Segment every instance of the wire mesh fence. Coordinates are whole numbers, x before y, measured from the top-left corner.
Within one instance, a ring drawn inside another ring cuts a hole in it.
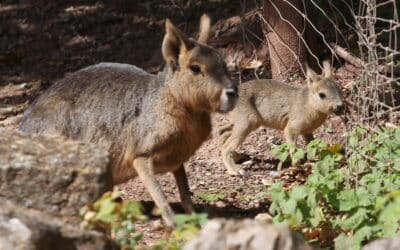
[[[366,125],[373,129],[376,125],[397,126],[400,116],[400,97],[399,93],[400,85],[399,80],[400,72],[399,39],[400,25],[398,15],[398,6],[396,0],[348,0],[334,1],[300,0],[300,7],[295,5],[296,1],[282,0],[299,15],[303,18],[305,25],[301,26],[311,29],[323,46],[328,49],[331,55],[331,60],[344,64],[350,65],[353,71],[351,84],[346,84],[346,90],[349,94],[347,99],[349,111],[346,116],[348,125]],[[303,43],[308,53],[317,63],[321,67],[321,57],[311,47],[306,38],[305,28],[300,30],[284,16],[283,10],[277,6],[276,1],[269,0],[269,7],[273,7],[282,21],[287,23],[296,33],[299,37],[299,43]],[[260,11],[259,16],[261,21],[272,32],[276,32]],[[293,56],[298,56],[298,51],[291,50],[289,46],[283,44]],[[325,30],[321,27],[320,23],[325,23]],[[300,60],[296,57],[296,63],[301,64]],[[317,16],[317,23],[312,16]]]

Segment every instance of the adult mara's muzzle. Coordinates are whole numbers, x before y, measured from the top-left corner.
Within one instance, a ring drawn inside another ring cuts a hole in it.
[[[236,88],[224,88],[221,94],[220,99],[220,103],[219,112],[225,113],[231,111],[234,107],[238,98],[238,89]]]
[[[344,113],[345,107],[343,103],[341,102],[333,106],[332,111],[334,114],[339,115],[340,115]]]

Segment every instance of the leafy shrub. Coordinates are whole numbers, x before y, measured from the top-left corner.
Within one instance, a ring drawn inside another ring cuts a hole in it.
[[[294,228],[303,231],[308,239],[323,242],[327,246],[332,246],[334,239],[336,249],[360,249],[362,244],[375,238],[395,236],[400,231],[400,129],[389,129],[381,128],[373,132],[361,127],[357,127],[348,134],[348,144],[345,156],[341,145],[328,145],[320,140],[315,140],[309,144],[305,150],[292,148],[292,146],[282,145],[273,151],[280,160],[285,160],[289,157],[298,157],[294,161],[298,161],[307,154],[308,165],[312,165],[312,173],[308,176],[304,185],[295,185],[286,191],[283,182],[277,182],[268,189],[272,202],[269,210],[277,222],[286,222]],[[286,153],[282,148],[290,150]]]
[[[135,231],[134,223],[138,221],[145,221],[146,217],[142,213],[142,208],[139,202],[131,201],[122,201],[118,192],[107,192],[97,201],[84,207],[79,211],[83,219],[82,226],[89,228],[93,228],[104,231],[112,238],[117,245],[123,249],[134,249],[137,245],[143,235]]]
[[[106,232],[111,239],[122,249],[135,249],[142,238],[143,234],[135,231],[134,223],[140,221],[144,222],[148,219],[143,215],[140,203],[133,201],[122,201],[118,192],[108,192],[95,202],[80,209],[80,215],[83,219],[81,226],[87,228],[91,228]],[[177,214],[175,220],[177,225],[166,240],[162,240],[153,248],[156,250],[180,250],[183,243],[193,238],[199,231],[201,227],[207,220],[207,214],[190,214],[192,215]]]
[[[190,214],[192,215],[179,214],[175,216],[176,227],[167,240],[161,240],[154,249],[156,250],[180,250],[183,243],[192,239],[197,235],[201,228],[207,221],[207,214],[201,213],[199,214]]]
[[[225,199],[227,195],[222,193],[216,193],[212,194],[202,193],[199,192],[195,194],[203,201],[209,203]]]

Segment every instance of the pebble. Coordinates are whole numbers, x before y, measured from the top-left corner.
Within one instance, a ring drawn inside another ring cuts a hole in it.
[[[226,207],[226,206],[225,202],[221,201],[217,201],[216,203],[215,201],[215,206],[219,208],[221,208]]]
[[[254,219],[255,219],[255,221],[263,223],[268,223],[266,224],[272,223],[272,219],[273,219],[271,215],[267,213],[261,213],[257,215],[256,215]]]
[[[273,177],[278,177],[280,175],[279,171],[271,171],[270,170],[269,175]]]
[[[158,219],[152,222],[152,226],[154,230],[160,230],[164,228],[163,224],[161,220],[162,219]]]

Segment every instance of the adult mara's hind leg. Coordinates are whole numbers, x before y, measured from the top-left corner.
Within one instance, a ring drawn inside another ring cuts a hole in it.
[[[151,158],[143,157],[139,157],[134,160],[133,165],[139,177],[143,183],[147,190],[159,209],[161,210],[162,216],[167,226],[171,227],[175,226],[174,218],[174,214],[171,207],[168,203],[164,193],[161,188],[161,186],[156,179],[153,168],[153,163]]]
[[[222,158],[223,162],[227,169],[228,174],[233,175],[243,175],[244,173],[236,163],[235,160],[238,160],[242,155],[236,152],[235,150],[244,140],[247,136],[253,129],[250,122],[242,120],[240,123],[234,124],[231,135],[227,138],[221,149]]]
[[[192,193],[189,188],[187,176],[184,167],[183,163],[179,168],[173,171],[173,173],[178,189],[183,207],[186,213],[190,214],[194,212],[193,204],[191,199]]]

